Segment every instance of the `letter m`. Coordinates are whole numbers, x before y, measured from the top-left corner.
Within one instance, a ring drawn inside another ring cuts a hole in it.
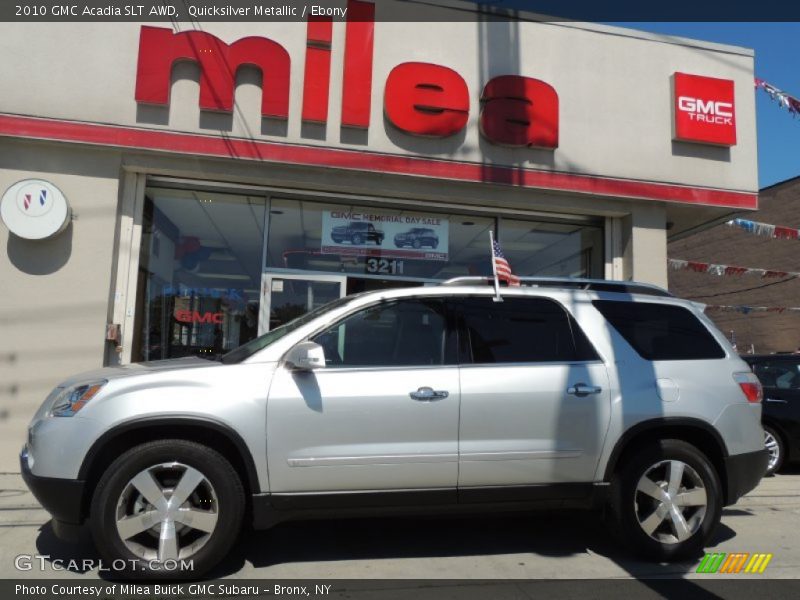
[[[237,71],[242,65],[251,65],[260,69],[262,74],[262,116],[284,119],[288,117],[290,73],[290,57],[282,46],[264,37],[245,37],[229,45],[209,33],[198,31],[175,32],[166,28],[142,26],[140,37],[135,96],[136,102],[168,106],[171,86],[172,66],[179,61],[195,62],[200,68],[200,85],[199,104],[201,109],[228,112],[233,110],[234,90]]]
[[[714,102],[710,100],[706,102],[698,98],[697,101],[697,112],[703,114],[711,114],[711,115],[715,114],[715,109]]]

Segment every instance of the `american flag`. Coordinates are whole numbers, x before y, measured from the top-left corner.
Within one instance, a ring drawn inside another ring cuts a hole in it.
[[[498,280],[505,281],[512,286],[520,286],[520,278],[513,274],[509,262],[505,257],[498,241],[493,239],[492,244],[492,251],[495,270]]]

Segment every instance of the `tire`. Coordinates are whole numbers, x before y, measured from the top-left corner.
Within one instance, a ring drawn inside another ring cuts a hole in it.
[[[419,239],[415,239],[412,243],[412,247],[415,249],[417,249],[421,248],[422,245],[420,240]]]
[[[356,234],[351,237],[351,243],[354,245],[361,245],[363,241],[363,240],[362,236],[360,234]]]
[[[432,247],[434,250],[438,248],[438,241],[434,241],[432,244]]]
[[[333,242],[337,244],[341,244],[343,240],[343,238],[339,237],[332,237]]]
[[[772,427],[768,425],[764,425],[765,437],[765,446],[770,455],[768,466],[765,476],[772,476],[780,470],[783,464],[785,455],[786,447],[781,434]]]
[[[660,561],[671,561],[697,557],[713,534],[720,520],[722,509],[722,497],[720,480],[709,459],[695,447],[681,440],[665,439],[641,448],[618,468],[611,485],[611,524],[614,530],[635,553]],[[674,480],[680,484],[676,492],[670,493],[672,463],[683,464],[682,476]],[[684,495],[682,501],[693,504],[674,505],[674,510],[680,511],[680,517],[672,518],[671,502],[677,495],[693,491],[692,496]],[[640,482],[655,495],[637,490]],[[655,494],[671,501],[668,505],[656,498]],[[646,476],[650,483],[643,481]]]
[[[114,569],[115,574],[125,577],[157,579],[182,579],[199,577],[220,562],[227,554],[239,535],[245,508],[245,494],[241,480],[229,462],[215,450],[191,441],[170,439],[150,442],[135,447],[121,455],[104,472],[93,494],[90,515],[90,529],[97,549],[108,565],[126,564],[123,570]],[[157,508],[159,501],[169,501],[184,481],[186,500],[178,507]],[[182,560],[193,561],[190,569],[174,568],[169,559],[177,554],[179,566]],[[174,536],[174,545],[160,543],[159,536],[165,534]],[[118,525],[126,521],[129,534],[124,540]],[[170,523],[161,516],[167,509],[172,516],[181,515]],[[187,525],[182,519],[192,520],[194,526]],[[139,489],[146,487],[148,498]]]

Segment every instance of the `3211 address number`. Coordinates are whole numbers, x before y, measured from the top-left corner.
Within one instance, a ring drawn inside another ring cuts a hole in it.
[[[403,261],[393,259],[379,258],[366,258],[366,272],[372,274],[390,274],[392,275],[403,274],[404,270],[404,266]]]

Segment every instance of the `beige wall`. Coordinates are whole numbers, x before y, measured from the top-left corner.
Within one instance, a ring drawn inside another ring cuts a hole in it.
[[[74,212],[74,220],[63,233],[48,241],[29,241],[10,235],[6,227],[0,227],[0,243],[6,252],[0,252],[0,383],[0,412],[5,411],[7,419],[30,418],[33,406],[39,403],[58,382],[70,374],[102,366],[104,350],[104,330],[108,307],[116,219],[120,157],[116,152],[3,140],[0,146],[0,190],[4,190],[17,181],[29,177],[40,177],[52,182],[64,193]]]
[[[254,70],[241,71],[233,115],[198,111],[198,69],[188,63],[175,67],[170,108],[137,105],[134,96],[140,23],[28,23],[0,24],[0,81],[25,83],[4,88],[2,112],[212,134],[224,132],[233,136],[332,147],[345,147],[383,153],[434,156],[440,158],[753,192],[757,190],[753,57],[751,51],[651,36],[631,30],[522,21],[483,23],[376,23],[372,113],[368,137],[339,129],[343,56],[344,23],[335,23],[328,128],[303,125],[300,118],[305,50],[305,23],[201,23],[201,28],[229,43],[248,35],[266,36],[285,46],[291,57],[290,115],[286,127],[260,118],[260,78]],[[471,99],[470,121],[464,132],[442,140],[413,137],[397,131],[383,119],[383,86],[392,67],[407,61],[431,62],[453,68],[467,80]],[[513,149],[490,144],[478,134],[479,93],[488,79],[507,73],[539,78],[556,88],[560,99],[560,147],[554,151]],[[735,80],[738,143],[731,149],[672,142],[671,77],[675,70]]]

